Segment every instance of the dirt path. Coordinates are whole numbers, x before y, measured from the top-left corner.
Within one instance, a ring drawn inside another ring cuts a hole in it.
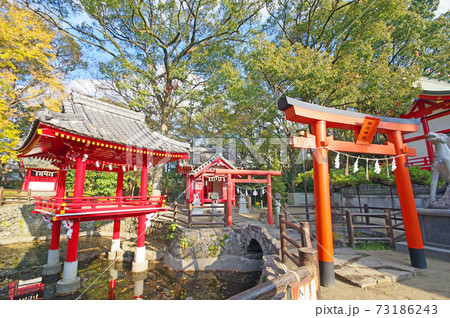
[[[328,300],[425,300],[446,300],[450,299],[450,263],[429,258],[427,260],[428,268],[424,270],[419,270],[416,275],[402,280],[396,283],[385,283],[379,284],[373,287],[363,288],[357,287],[336,279],[335,288],[321,288],[321,299]],[[375,257],[382,257],[402,264],[409,265],[409,256],[404,254],[393,251],[368,251],[364,250],[364,254],[369,254]]]

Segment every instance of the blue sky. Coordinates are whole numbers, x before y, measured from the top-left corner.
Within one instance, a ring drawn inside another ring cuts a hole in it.
[[[100,61],[106,58],[105,54],[100,53],[95,51],[88,51],[83,49],[85,57],[88,57],[90,66],[88,70],[80,70],[72,72],[68,80],[70,81],[82,81],[85,86],[89,83],[85,80],[96,78],[92,73],[97,70],[96,64]],[[450,0],[440,0],[438,8],[436,12],[436,17],[450,10]],[[71,22],[77,24],[90,19],[86,14],[82,14],[72,19],[71,18]],[[266,15],[263,11],[263,18],[267,18],[267,12]],[[81,83],[79,82],[73,85],[71,86],[77,86]]]

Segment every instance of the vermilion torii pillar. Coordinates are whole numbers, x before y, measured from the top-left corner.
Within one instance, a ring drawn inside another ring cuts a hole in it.
[[[286,118],[291,121],[311,125],[311,133],[304,137],[292,137],[291,146],[295,148],[312,149],[313,153],[314,183],[316,219],[317,247],[318,251],[321,285],[327,287],[334,286],[334,263],[329,178],[328,165],[328,149],[345,152],[397,156],[397,168],[395,172],[396,181],[409,251],[411,265],[418,268],[427,268],[421,233],[408,169],[406,163],[406,155],[415,156],[415,149],[408,148],[403,142],[402,134],[416,131],[420,120],[403,119],[373,116],[359,113],[328,108],[304,102],[288,97],[282,97],[278,102],[278,108],[285,112]],[[333,128],[351,130],[355,132],[355,142],[341,141],[334,140],[332,136],[327,136],[326,128]],[[383,145],[372,144],[372,140],[375,133],[384,134],[388,136],[388,142]]]
[[[220,175],[227,175],[227,209],[226,213],[227,221],[227,226],[232,226],[232,190],[235,183],[267,183],[267,196],[268,218],[268,224],[273,225],[272,197],[272,193],[271,176],[280,176],[282,171],[258,170],[240,170],[220,169],[215,169],[210,171]],[[238,178],[233,179],[232,176],[243,176],[247,174],[247,178],[237,179]],[[250,176],[265,176],[265,179],[254,179]]]

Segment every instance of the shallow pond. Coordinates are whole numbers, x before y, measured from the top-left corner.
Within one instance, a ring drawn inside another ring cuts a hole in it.
[[[254,286],[258,283],[261,273],[257,272],[246,273],[222,271],[204,272],[177,272],[173,271],[160,262],[149,262],[149,268],[147,272],[135,274],[131,273],[131,263],[111,263],[106,260],[105,256],[110,244],[110,240],[105,238],[80,238],[79,253],[79,267],[78,274],[81,278],[81,288],[79,292],[63,299],[104,300],[109,299],[127,300],[136,298],[160,300],[165,299],[200,299],[207,300],[225,299]],[[29,280],[41,277],[41,266],[46,263],[48,244],[44,243],[28,243],[22,244],[0,246],[0,299],[9,299],[10,284],[22,280]],[[40,294],[40,298],[49,299],[62,299],[54,295],[57,278],[44,278],[44,292]],[[65,256],[64,245],[62,242],[61,247],[61,254]]]

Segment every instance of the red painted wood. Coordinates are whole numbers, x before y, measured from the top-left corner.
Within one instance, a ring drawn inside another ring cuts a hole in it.
[[[74,198],[80,198],[75,200],[77,204],[76,207],[81,207],[82,199],[84,190],[85,178],[86,166],[86,162],[80,157],[76,159],[76,168],[74,186]],[[68,246],[67,253],[66,262],[72,262],[77,260],[78,240],[80,223],[80,219],[74,219],[72,229],[72,237],[68,241]]]
[[[145,244],[145,227],[146,217],[145,215],[141,215],[140,217],[139,215],[137,246],[138,247],[143,247]],[[144,166],[141,171],[141,184],[140,195],[141,197],[145,197],[147,196],[148,188],[148,171],[147,166]]]
[[[273,225],[273,220],[272,201],[272,192],[271,175],[267,175],[266,178],[267,186],[266,191],[267,189],[267,197],[268,215],[268,223],[269,225]]]
[[[31,169],[29,168],[28,167],[25,179],[22,185],[22,190],[28,190],[28,188],[31,176]]]

